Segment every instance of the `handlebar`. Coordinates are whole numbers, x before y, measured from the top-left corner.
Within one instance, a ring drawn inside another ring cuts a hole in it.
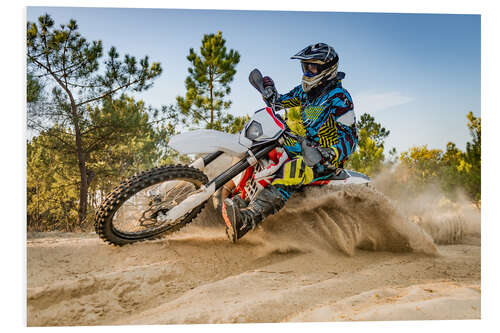
[[[258,69],[254,69],[250,72],[249,77],[249,81],[256,90],[258,90],[261,95],[265,95],[265,90],[266,88],[264,86],[263,77],[261,73]],[[270,105],[274,113],[276,113],[277,107],[274,100],[269,103],[272,105]]]
[[[316,148],[315,150],[315,143],[308,139],[297,134],[292,132],[286,123],[286,118],[285,121],[285,135],[286,135],[296,140],[301,146],[303,156],[306,164],[311,167],[317,164],[322,160],[322,156]],[[258,69],[255,69],[250,72],[249,76],[249,80],[253,87],[257,89],[263,96],[265,89],[263,83],[263,77],[261,73]],[[270,102],[271,110],[276,114],[277,105],[276,105],[275,100]],[[285,117],[287,118],[287,114]]]

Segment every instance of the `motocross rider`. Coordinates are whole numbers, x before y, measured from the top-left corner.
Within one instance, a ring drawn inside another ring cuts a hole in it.
[[[345,73],[337,71],[339,58],[333,47],[323,43],[317,43],[308,46],[290,58],[300,60],[303,73],[302,84],[283,95],[278,94],[272,79],[266,75],[263,79],[265,91],[262,97],[269,107],[273,102],[279,107],[287,108],[300,106],[303,130],[306,137],[313,142],[322,157],[321,162],[312,167],[306,165],[301,154],[301,145],[291,138],[287,138],[284,145],[286,160],[274,175],[270,184],[258,193],[255,199],[245,207],[241,200],[225,199],[222,205],[222,214],[226,224],[226,232],[229,238],[234,242],[244,236],[248,231],[253,229],[267,216],[275,213],[282,208],[293,192],[302,186],[319,179],[326,179],[330,176],[340,171],[350,154],[355,151],[358,141],[355,125],[355,118],[352,99],[349,93],[342,87],[341,80],[345,77]]]

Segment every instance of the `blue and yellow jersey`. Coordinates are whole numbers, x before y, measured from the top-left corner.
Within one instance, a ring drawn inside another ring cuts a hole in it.
[[[336,167],[341,166],[348,156],[354,152],[358,141],[355,124],[355,117],[352,99],[347,90],[343,88],[339,79],[330,91],[324,93],[316,98],[309,100],[301,85],[297,86],[288,93],[279,96],[279,102],[282,107],[288,108],[300,106],[301,112],[302,127],[299,134],[306,136],[323,147],[330,147],[336,152],[337,160],[332,163],[331,167]],[[292,158],[301,154],[301,149],[299,144],[294,140],[288,138],[285,144],[285,148]]]

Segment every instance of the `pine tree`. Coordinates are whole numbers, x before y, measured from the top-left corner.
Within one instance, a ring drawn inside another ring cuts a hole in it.
[[[147,56],[137,62],[135,56],[125,55],[121,61],[115,48],[111,46],[103,69],[99,68],[103,52],[102,41],[87,41],[78,31],[78,25],[74,19],[56,28],[54,20],[47,14],[38,18],[38,23],[27,22],[27,53],[28,71],[36,78],[47,79],[47,84],[52,90],[52,104],[37,108],[28,108],[28,124],[31,129],[51,135],[59,144],[61,149],[75,154],[80,177],[79,184],[78,220],[80,224],[85,220],[87,213],[88,188],[93,177],[93,171],[88,169],[87,162],[90,154],[86,149],[86,138],[95,129],[89,116],[91,109],[107,98],[112,98],[115,93],[128,88],[138,92],[150,88],[153,79],[161,74],[162,69],[159,63],[150,64]],[[52,131],[45,131],[51,127]]]
[[[100,107],[94,107],[88,110],[88,116],[92,125],[84,135],[83,148],[87,156],[86,164],[89,178],[88,198],[89,200],[88,209],[91,214],[104,196],[122,180],[142,170],[150,168],[163,159],[169,152],[165,151],[166,142],[165,138],[172,134],[173,125],[169,122],[164,126],[163,119],[159,119],[151,108],[146,107],[143,101],[137,101],[123,94],[119,99],[106,99]],[[27,170],[28,206],[28,227],[32,230],[58,230],[73,231],[77,229],[86,229],[88,225],[78,224],[79,172],[77,159],[73,149],[60,143],[61,139],[70,142],[73,136],[71,130],[57,125],[43,131],[28,142]]]
[[[391,132],[380,125],[382,124],[376,122],[374,117],[366,113],[361,115],[360,120],[355,124],[359,134],[357,151],[349,157],[346,167],[351,168],[357,171],[365,173],[369,175],[374,175],[382,169],[385,158],[384,153],[384,141]]]
[[[38,102],[40,99],[43,88],[41,82],[33,76],[33,74],[28,72],[27,75],[27,88],[26,93],[27,99],[27,103],[30,104]]]
[[[178,106],[184,117],[184,123],[197,126],[201,125],[206,128],[211,129],[224,130],[230,132],[236,132],[241,130],[244,117],[235,117],[226,113],[232,102],[226,98],[231,92],[230,84],[233,80],[236,71],[235,67],[239,62],[240,58],[240,54],[232,49],[227,52],[226,43],[220,31],[216,34],[205,34],[198,55],[192,47],[187,58],[191,65],[188,69],[189,74],[185,81],[186,92],[185,97],[177,96],[177,102]]]

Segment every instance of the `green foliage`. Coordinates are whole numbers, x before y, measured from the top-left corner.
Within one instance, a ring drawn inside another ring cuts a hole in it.
[[[463,180],[463,174],[459,170],[459,166],[461,165],[463,158],[463,152],[459,150],[454,142],[449,142],[447,145],[446,150],[442,157],[440,161],[440,185],[443,190],[449,197],[454,198],[456,197],[458,189],[464,187],[462,186]]]
[[[376,146],[376,147],[380,148],[384,148],[384,140],[390,135],[390,131],[385,129],[380,123],[375,122],[374,117],[365,113],[361,115],[360,119],[357,123],[356,126],[359,131],[364,130],[367,137],[371,138]]]
[[[153,110],[145,106],[143,101],[137,101],[122,94],[119,100],[106,99],[101,107],[96,107],[88,110],[91,128],[85,129],[89,132],[84,141],[84,149],[88,154],[88,167],[95,175],[93,189],[102,189],[105,193],[117,184],[118,179],[129,176],[138,171],[153,167],[161,157],[161,149],[165,136],[164,128],[156,128],[152,125],[157,121],[153,115]]]
[[[347,163],[347,167],[366,174],[371,176],[375,174],[380,171],[383,165],[384,157],[383,151],[384,151],[383,147],[378,147],[375,140],[371,138],[366,134],[364,128],[360,132],[359,131],[360,135],[358,143],[358,148],[356,152],[352,154]]]
[[[57,150],[58,143],[50,133],[44,132],[27,143],[27,214],[28,230],[44,231],[53,230],[77,231],[78,211],[77,206],[79,198],[78,181],[78,168],[70,167],[77,163],[74,155]]]
[[[185,81],[185,86],[187,91],[185,97],[177,96],[177,104],[179,109],[184,117],[183,122],[190,125],[198,126],[202,125],[206,128],[234,132],[239,128],[241,129],[246,117],[235,117],[224,112],[230,108],[231,101],[225,98],[231,93],[230,85],[236,72],[235,66],[239,63],[240,57],[239,53],[232,49],[228,51],[225,45],[226,41],[222,37],[220,30],[217,34],[204,34],[198,55],[192,47],[187,58],[191,65],[188,69],[189,74]]]
[[[87,41],[78,31],[78,25],[74,19],[57,27],[49,14],[40,16],[37,23],[28,22],[26,39],[28,72],[39,78],[45,79],[52,92],[50,103],[36,107],[28,107],[28,125],[30,129],[52,136],[60,145],[64,152],[73,152],[76,156],[80,176],[79,187],[79,224],[83,223],[87,215],[88,188],[93,178],[92,170],[87,170],[87,162],[96,146],[106,145],[106,141],[116,136],[112,132],[119,132],[120,124],[108,121],[104,127],[99,123],[100,119],[92,116],[92,111],[106,100],[112,99],[117,92],[126,89],[141,91],[151,87],[153,79],[161,74],[162,69],[159,63],[150,64],[147,56],[138,61],[134,56],[126,55],[121,61],[115,48],[111,47],[104,62],[99,61],[103,55],[102,41]],[[36,82],[32,77],[28,77],[28,98],[36,97]],[[111,128],[111,123],[118,126]]]
[[[371,176],[379,172],[383,167],[385,158],[384,153],[384,141],[391,132],[387,130],[379,123],[375,122],[374,117],[366,113],[361,115],[360,119],[356,124],[358,132],[358,150],[352,154],[349,159],[346,166],[347,167]]]
[[[104,101],[102,107],[89,108],[87,112],[90,120],[83,132],[83,148],[87,156],[87,173],[89,185],[90,214],[94,210],[104,195],[125,178],[141,170],[150,168],[168,156],[165,138],[171,134],[171,129],[158,125],[159,117],[165,113],[147,108],[142,101],[136,101],[129,97],[122,95],[119,99],[113,100],[109,98]],[[68,231],[88,228],[89,223],[77,223],[80,179],[78,163],[72,144],[65,145],[61,142],[72,142],[74,135],[70,129],[55,126],[34,137],[28,144],[27,168],[28,204],[28,225],[30,229],[40,230],[63,229]]]
[[[479,201],[481,197],[481,117],[474,117],[473,113],[469,112],[467,116],[468,120],[468,124],[467,125],[472,138],[472,142],[467,142],[465,152],[463,158],[458,168],[459,171],[465,175],[463,185],[466,191],[477,201]]]
[[[151,86],[151,80],[161,74],[162,69],[159,63],[150,64],[147,56],[138,61],[134,56],[125,55],[123,60],[119,60],[119,55],[114,47],[111,47],[108,53],[108,58],[104,63],[104,71],[99,70],[99,61],[103,54],[102,41],[96,41],[88,42],[78,31],[78,26],[75,20],[70,20],[69,24],[62,24],[58,29],[50,15],[46,14],[38,18],[38,23],[27,22],[27,57],[28,65],[32,71],[38,73],[42,76],[49,76],[64,90],[74,98],[74,103],[79,106],[98,100],[105,96],[111,95],[121,89],[130,87],[137,91],[141,91]]]
[[[406,171],[402,179],[405,182],[409,182],[416,191],[420,190],[428,184],[439,182],[440,170],[440,166],[442,155],[442,151],[438,149],[428,149],[426,145],[419,147],[411,147],[408,152],[403,152],[400,157],[401,165]]]
[[[236,117],[230,114],[228,114],[225,121],[223,122],[224,126],[222,126],[221,130],[228,133],[234,133],[232,134],[238,133],[244,128],[245,124],[249,121],[250,117],[248,115],[239,117]]]
[[[41,93],[42,93],[42,85],[39,80],[34,77],[32,73],[28,73],[27,76],[27,103],[35,103],[39,101]]]
[[[455,199],[458,193],[462,191],[474,201],[479,202],[481,198],[481,118],[474,117],[473,113],[469,112],[467,116],[468,121],[467,125],[471,134],[472,142],[467,142],[465,152],[459,150],[453,142],[449,142],[444,153],[440,150],[436,149],[428,149],[427,146],[417,147],[413,147],[408,151],[401,154],[400,158],[401,164],[397,166],[396,174],[398,182],[406,186],[411,191],[416,194],[429,185],[439,185],[445,194],[451,199]]]

